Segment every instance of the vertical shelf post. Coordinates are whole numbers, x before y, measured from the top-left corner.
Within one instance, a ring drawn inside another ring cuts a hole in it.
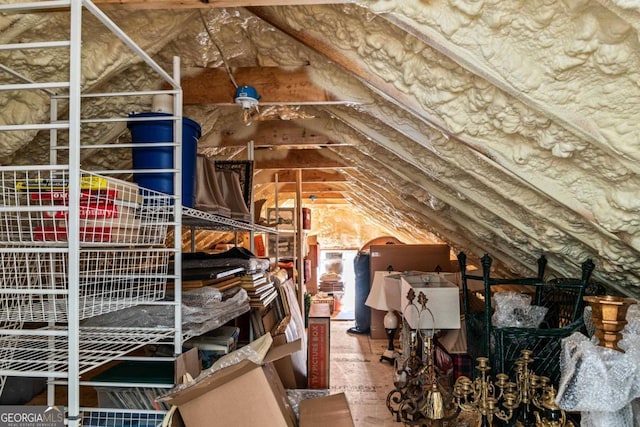
[[[295,210],[295,237],[296,241],[295,246],[295,264],[298,274],[298,302],[304,317],[304,296],[306,288],[305,284],[304,265],[304,240],[302,224],[302,169],[296,169],[296,187]]]
[[[174,168],[176,171],[174,174],[174,194],[176,197],[174,201],[174,299],[174,352],[176,355],[182,353],[182,291],[181,287],[182,255],[182,186],[182,152],[183,122],[182,118],[183,114],[182,107],[183,102],[181,89],[173,96],[173,115],[178,117],[173,126],[175,147],[174,148]],[[174,55],[173,60],[173,77],[175,82],[181,82],[180,65],[180,58]]]
[[[250,220],[250,224],[253,225],[255,221],[255,214],[254,193],[255,192],[251,191],[251,196],[248,201],[249,205]],[[247,157],[249,161],[254,161],[254,141],[249,141],[247,145]],[[250,251],[255,254],[255,242],[254,240],[255,236],[255,232],[252,226],[250,232]],[[255,174],[255,169],[251,169],[254,171],[253,173]]]
[[[68,244],[68,331],[68,401],[67,414],[69,427],[75,427],[81,424],[79,385],[80,376],[79,363],[79,355],[80,351],[79,340],[80,307],[79,302],[80,265],[79,261],[80,257],[80,147],[81,85],[82,59],[81,55],[82,33],[82,0],[71,0],[70,31],[69,102],[69,161],[68,180],[69,184]]]

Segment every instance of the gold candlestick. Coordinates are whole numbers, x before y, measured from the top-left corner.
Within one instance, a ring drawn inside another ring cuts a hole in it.
[[[627,311],[630,305],[638,303],[633,299],[606,295],[604,296],[586,296],[582,298],[591,306],[592,312],[591,316],[595,327],[595,334],[599,341],[598,345],[603,347],[612,349],[617,351],[624,352],[617,344],[622,338],[621,332],[627,323],[626,318]]]

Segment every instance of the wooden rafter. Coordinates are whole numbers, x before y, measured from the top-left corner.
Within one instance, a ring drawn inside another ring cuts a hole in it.
[[[339,100],[324,89],[316,85],[311,78],[312,66],[301,66],[293,68],[269,67],[241,67],[232,69],[231,73],[236,83],[241,86],[249,85],[255,88],[260,96],[260,103],[312,104],[344,102],[349,100]],[[225,69],[221,68],[189,68],[184,71],[181,83],[183,90],[183,101],[184,105],[234,103],[235,87]]]
[[[268,121],[259,121],[252,124],[256,130],[248,136],[241,132],[243,129],[239,132],[236,124],[230,124],[228,129],[222,129],[220,136],[220,141],[219,146],[223,147],[238,146],[246,146],[248,140],[252,140],[255,148],[266,147],[289,146],[335,146],[348,145],[337,141],[329,137],[320,133],[298,125],[297,121],[281,120],[272,120]],[[309,119],[304,121],[314,122],[319,119]]]
[[[351,191],[348,185],[333,183],[334,184],[316,183],[302,183],[302,192],[305,193],[316,193],[316,194],[324,192],[337,193],[335,192]],[[289,193],[295,193],[296,187],[294,183],[288,183],[282,184],[279,188],[279,192],[284,194]]]
[[[227,0],[95,0],[94,3],[103,6],[117,6],[124,9],[183,9],[206,8],[237,7],[262,6],[282,6],[303,5],[326,4],[349,3],[355,3],[355,0],[245,0],[241,1]]]
[[[339,169],[349,167],[336,155],[326,149],[304,149],[302,150],[256,150],[254,154],[254,169]]]
[[[302,172],[302,182],[305,183],[313,182],[338,183],[346,182],[347,179],[340,171],[332,170],[304,169]],[[285,169],[281,170],[260,170],[254,178],[254,185],[274,183],[276,173],[279,183],[295,183],[295,172],[290,169]]]
[[[321,191],[319,192],[307,191],[303,191],[301,194],[303,199],[344,199],[345,197],[343,193],[341,192]],[[283,192],[279,192],[280,196],[292,197],[296,193]]]

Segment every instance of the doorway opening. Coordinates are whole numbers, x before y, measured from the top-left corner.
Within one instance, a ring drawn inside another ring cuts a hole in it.
[[[337,308],[334,312],[332,319],[337,320],[355,320],[355,282],[354,259],[358,252],[357,250],[337,249],[320,249],[319,276],[321,283],[323,278],[329,280],[339,280],[342,284],[342,291],[337,290],[332,293],[334,298],[337,302]]]

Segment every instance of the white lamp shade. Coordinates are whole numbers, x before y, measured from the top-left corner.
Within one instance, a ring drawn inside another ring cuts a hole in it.
[[[434,273],[413,271],[411,272],[392,272],[383,276],[385,297],[389,309],[402,312],[407,302],[403,303],[402,292],[401,277],[417,277],[426,281],[433,282],[441,281],[443,280],[453,282],[455,281],[455,273]]]
[[[370,307],[378,310],[382,310],[386,311],[390,309],[389,303],[387,300],[386,295],[384,289],[385,282],[384,278],[390,274],[397,274],[397,272],[379,271],[375,271],[374,276],[369,294],[365,302],[366,305]]]
[[[460,329],[460,316],[459,289],[455,284],[436,274],[429,273],[415,276],[402,276],[401,283],[402,304],[403,308],[402,312],[409,325],[412,329]],[[433,315],[433,319],[426,310],[420,314],[421,306],[417,303],[417,298],[420,292],[424,293],[428,300],[426,306]],[[411,307],[407,295],[412,288],[415,295],[414,303],[417,307]]]
[[[384,277],[384,289],[386,300],[390,309],[400,312],[402,311],[401,288],[401,283],[400,279],[402,275],[401,273],[392,274],[393,273]]]

